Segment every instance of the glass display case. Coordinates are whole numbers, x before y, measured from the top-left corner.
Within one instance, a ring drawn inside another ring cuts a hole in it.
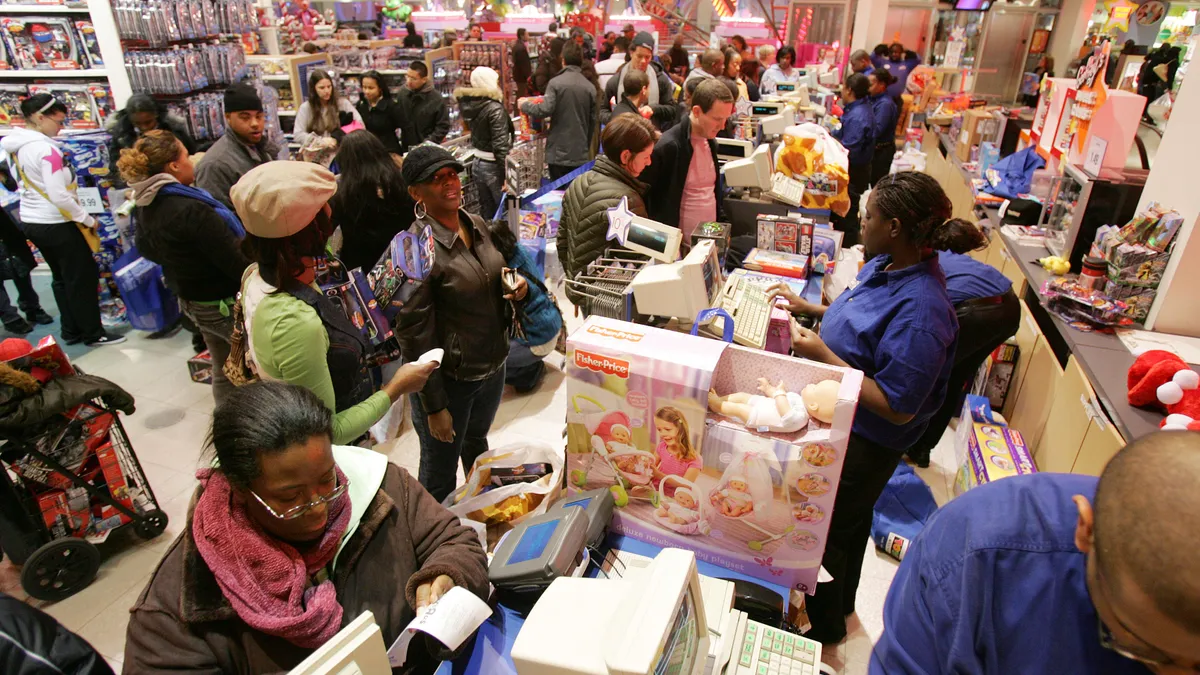
[[[1148,172],[1139,170],[1103,171],[1098,178],[1093,178],[1074,165],[1065,163],[1063,175],[1055,178],[1050,190],[1050,198],[1046,211],[1050,214],[1046,224],[1046,246],[1052,254],[1068,258],[1074,271],[1078,271],[1098,228],[1104,225],[1124,225],[1134,216]]]

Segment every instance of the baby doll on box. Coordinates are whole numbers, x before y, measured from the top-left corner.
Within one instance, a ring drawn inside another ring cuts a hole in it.
[[[568,338],[567,387],[569,397],[567,449],[568,489],[574,493],[609,486],[616,498],[613,531],[661,546],[689,549],[708,562],[804,592],[814,591],[846,447],[862,380],[862,373],[685,334],[594,316]]]

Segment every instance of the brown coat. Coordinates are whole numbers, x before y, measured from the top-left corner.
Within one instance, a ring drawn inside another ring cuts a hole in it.
[[[370,609],[389,646],[414,617],[415,589],[443,573],[479,596],[487,598],[487,561],[476,534],[438,503],[407,472],[389,463],[382,485],[339,556],[332,576],[343,611],[343,626]],[[191,509],[187,530],[173,543],[131,612],[124,658],[126,672],[144,674],[187,670],[193,673],[257,674],[289,671],[312,652],[283,639],[257,632],[242,621],[222,594],[212,573],[197,550],[191,532]],[[400,672],[431,672],[440,660],[454,657],[439,645],[418,639],[410,646],[408,662]]]

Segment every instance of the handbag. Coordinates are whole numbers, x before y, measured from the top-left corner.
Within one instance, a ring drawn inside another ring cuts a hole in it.
[[[232,307],[232,329],[230,339],[230,351],[223,368],[226,378],[235,386],[243,386],[256,382],[259,378],[250,358],[248,337],[245,325],[242,297],[240,289],[238,295]],[[251,264],[244,273],[242,280],[242,288],[250,274],[257,270],[257,264]]]

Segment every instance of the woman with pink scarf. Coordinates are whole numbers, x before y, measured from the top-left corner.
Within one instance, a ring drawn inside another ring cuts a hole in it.
[[[432,603],[454,586],[462,586],[487,599],[487,561],[476,534],[438,503],[407,472],[373,451],[332,444],[331,413],[319,398],[303,387],[265,380],[233,391],[214,411],[210,443],[218,468],[201,470],[186,529],[172,545],[133,609],[127,632],[125,663],[130,672],[272,673],[290,670],[365,610],[370,610],[390,645],[422,606]],[[431,672],[439,661],[455,656],[427,637],[412,644],[403,673]]]

